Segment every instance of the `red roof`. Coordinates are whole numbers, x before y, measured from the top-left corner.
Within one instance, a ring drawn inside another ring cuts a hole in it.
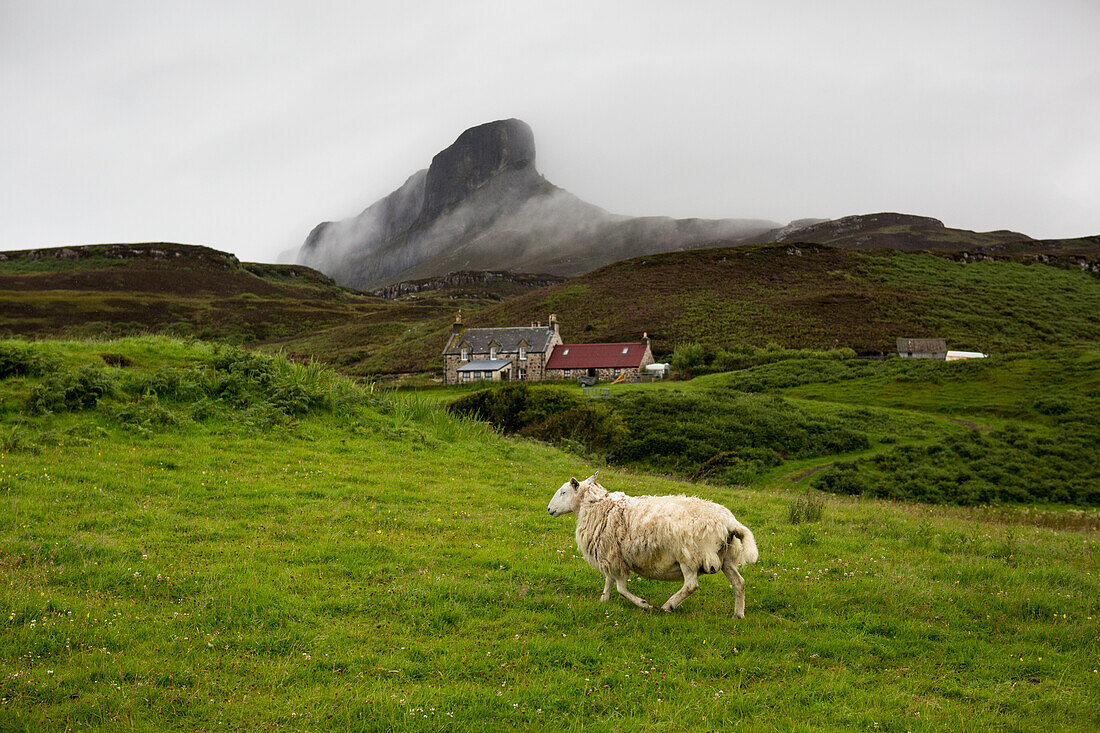
[[[647,344],[642,342],[632,343],[561,344],[555,347],[546,365],[546,369],[621,368],[634,368],[639,367],[646,352]]]

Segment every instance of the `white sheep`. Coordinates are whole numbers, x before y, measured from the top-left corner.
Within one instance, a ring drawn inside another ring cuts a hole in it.
[[[698,588],[697,575],[721,571],[727,576],[735,593],[735,616],[744,618],[744,580],[737,567],[758,561],[758,552],[752,532],[737,520],[726,507],[706,500],[681,495],[632,497],[620,492],[610,493],[596,481],[599,472],[582,482],[572,478],[558,489],[548,506],[549,515],[556,517],[572,512],[577,515],[576,540],[584,559],[604,576],[605,582],[601,601],[608,601],[613,583],[620,594],[643,609],[652,609],[650,604],[627,589],[627,579],[633,574],[652,579],[683,580],[683,586],[661,608],[669,613]]]

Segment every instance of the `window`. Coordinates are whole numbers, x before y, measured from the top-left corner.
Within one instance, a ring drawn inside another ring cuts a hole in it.
[[[461,349],[461,361],[465,362],[469,360],[469,347],[465,345]]]
[[[568,355],[570,350],[569,348],[565,348],[562,353],[563,356]]]
[[[619,376],[620,376],[622,372],[622,368],[618,368],[614,369],[614,376],[618,377]]]
[[[527,356],[527,346],[521,345],[518,350],[518,356],[519,360],[526,360]]]
[[[490,360],[496,360],[497,358],[498,348],[495,344],[490,347]]]
[[[489,381],[492,377],[492,372],[490,371],[484,371],[483,374],[483,378]]]
[[[628,354],[629,348],[630,347],[624,347],[622,350],[622,354],[624,355]]]
[[[525,380],[527,377],[527,370],[521,367],[518,371],[518,378],[521,380]]]
[[[470,381],[470,373],[468,372],[462,372],[461,375],[461,381],[465,383]]]
[[[563,376],[567,378],[570,377],[571,370],[569,369],[564,369],[563,372]]]

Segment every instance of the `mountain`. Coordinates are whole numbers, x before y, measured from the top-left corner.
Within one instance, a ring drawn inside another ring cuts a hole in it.
[[[436,155],[428,168],[412,175],[401,187],[352,218],[317,225],[294,256],[296,262],[321,270],[340,284],[360,288],[374,288],[395,282],[441,276],[456,271],[501,270],[574,276],[616,261],[645,254],[690,249],[712,242],[735,243],[778,229],[778,223],[758,220],[728,219],[716,220],[618,216],[585,202],[547,181],[536,169],[534,137],[530,127],[519,119],[494,121],[464,131],[453,144]]]

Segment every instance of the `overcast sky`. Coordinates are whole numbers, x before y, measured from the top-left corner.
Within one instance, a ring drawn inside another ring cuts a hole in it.
[[[594,204],[621,214],[788,219],[893,211],[935,216],[950,226],[980,230],[1010,228],[1039,238],[1100,234],[1100,0],[793,2],[317,2],[68,2],[0,1],[0,249],[121,241],[179,241],[229,250],[245,260],[274,261],[279,252],[299,245],[316,222],[350,217],[395,188],[470,125],[515,116],[533,127],[540,171],[551,181]]]

